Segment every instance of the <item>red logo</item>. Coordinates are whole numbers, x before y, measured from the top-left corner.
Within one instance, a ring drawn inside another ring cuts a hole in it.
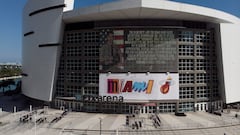
[[[165,84],[163,84],[160,88],[161,93],[166,94],[169,92],[172,79],[170,76],[169,76],[165,82]]]

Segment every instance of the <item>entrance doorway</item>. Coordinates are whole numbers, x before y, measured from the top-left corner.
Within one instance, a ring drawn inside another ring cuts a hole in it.
[[[196,103],[195,106],[195,110],[198,111],[208,111],[208,103],[206,102],[202,102],[200,103]]]
[[[142,106],[141,111],[142,115],[143,114],[156,113],[156,106]]]
[[[140,114],[141,112],[141,106],[139,105],[129,105],[129,113],[132,114]]]
[[[156,113],[157,111],[156,103],[144,103],[146,104],[136,105],[129,105],[129,113],[132,114],[143,114]]]

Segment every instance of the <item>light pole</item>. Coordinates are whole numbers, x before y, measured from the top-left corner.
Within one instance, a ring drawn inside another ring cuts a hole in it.
[[[37,135],[36,126],[37,115],[36,117],[37,114],[38,113],[34,114],[35,122],[34,120],[34,125],[35,129],[34,127],[35,131],[35,135]]]
[[[100,135],[101,135],[102,125],[102,118],[99,118],[100,122]]]

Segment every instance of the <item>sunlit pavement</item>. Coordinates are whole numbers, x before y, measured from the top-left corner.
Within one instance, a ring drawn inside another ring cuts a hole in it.
[[[0,135],[35,135],[33,134],[42,135],[46,134],[57,135],[78,135],[89,134],[94,135],[98,134],[107,135],[124,135],[133,134],[140,135],[138,134],[147,135],[215,135],[224,135],[224,133],[227,135],[239,135],[240,131],[240,118],[236,117],[236,114],[240,115],[240,112],[235,111],[233,110],[228,113],[226,111],[219,116],[205,112],[188,112],[186,117],[180,117],[173,114],[167,113],[159,114],[157,115],[161,121],[160,126],[154,126],[153,116],[157,116],[154,114],[145,114],[135,115],[133,118],[131,114],[129,117],[129,126],[126,125],[126,116],[128,115],[118,114],[82,113],[80,112],[65,112],[61,110],[49,109],[45,107],[45,109],[39,109],[36,111],[28,112],[30,111],[23,111],[15,113],[3,112],[0,113]],[[135,122],[141,122],[141,128],[138,123],[138,127],[135,126]]]

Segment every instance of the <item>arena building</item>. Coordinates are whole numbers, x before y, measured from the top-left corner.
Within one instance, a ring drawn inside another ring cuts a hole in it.
[[[222,109],[226,104],[240,102],[238,81],[240,74],[240,57],[239,53],[240,47],[239,41],[240,29],[240,19],[225,12],[198,6],[163,0],[118,0],[113,2],[77,9],[73,8],[74,0],[28,0],[23,12],[23,71],[22,88],[23,94],[30,98],[48,103],[57,108],[62,107],[77,111],[112,113],[144,113],[167,112],[204,111],[212,111]]]

